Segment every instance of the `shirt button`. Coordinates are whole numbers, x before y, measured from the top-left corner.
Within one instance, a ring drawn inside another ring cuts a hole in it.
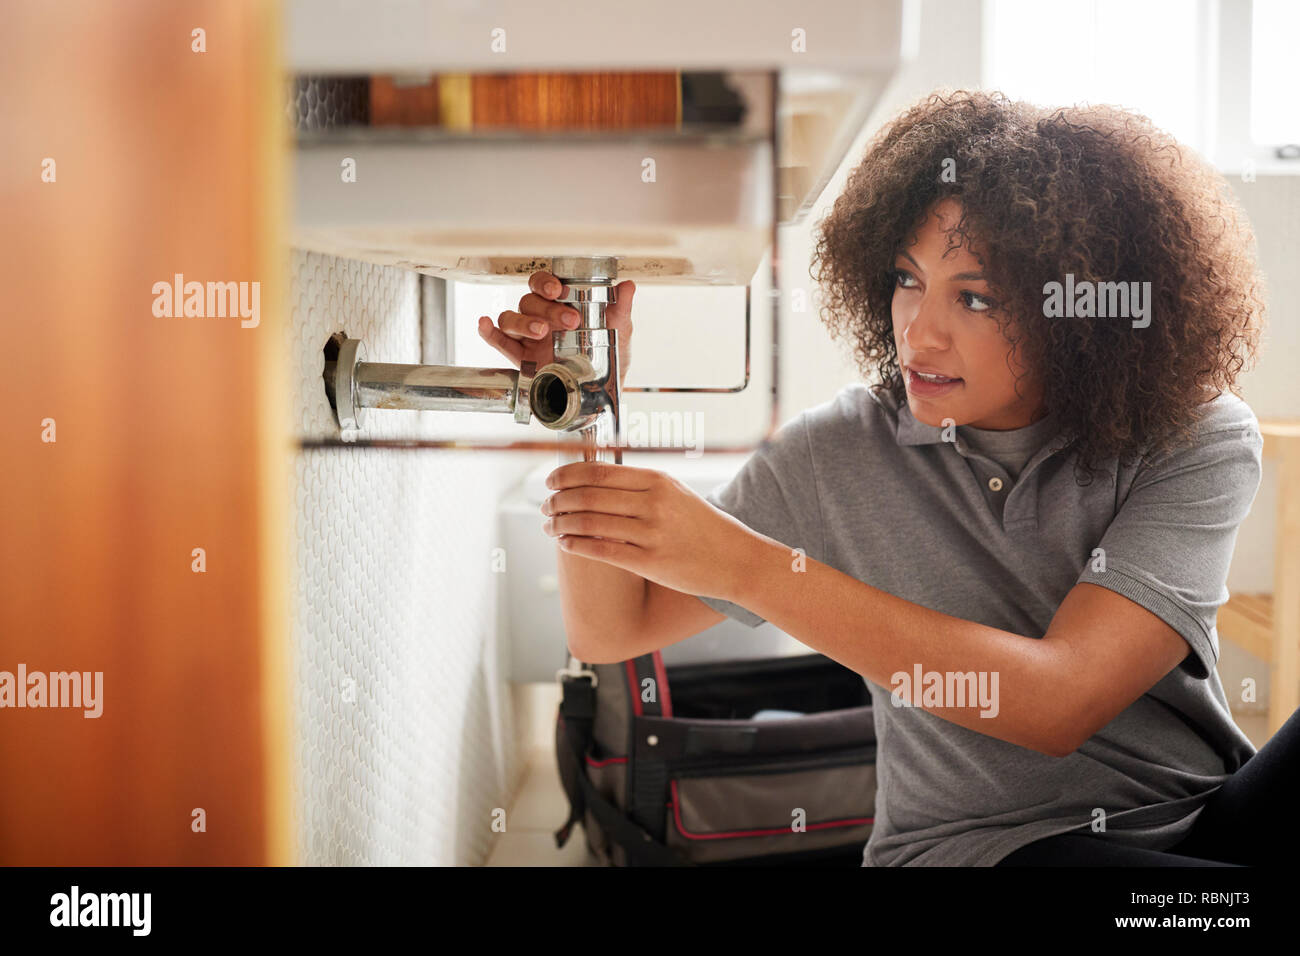
[[[1001,490],[1003,486],[1003,482],[1001,478],[995,476],[989,479],[988,486],[992,491],[997,492]]]

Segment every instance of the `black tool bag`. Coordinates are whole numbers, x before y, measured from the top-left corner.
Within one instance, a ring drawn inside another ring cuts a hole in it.
[[[556,744],[561,779],[570,803],[570,817],[554,836],[563,848],[576,823],[582,823],[588,848],[602,864],[620,866],[707,865],[861,865],[863,848],[873,826],[875,801],[875,739],[870,693],[860,676],[821,654],[665,667],[659,651],[617,664],[582,665],[575,661],[557,674],[563,694],[557,719]]]

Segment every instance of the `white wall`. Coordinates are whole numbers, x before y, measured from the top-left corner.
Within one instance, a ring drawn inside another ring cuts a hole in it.
[[[539,460],[534,454],[352,448],[300,451],[297,457],[294,633],[299,842],[302,862],[311,865],[482,864],[490,850],[492,812],[507,805],[523,769],[515,738],[513,706],[503,675],[509,658],[497,638],[497,577],[492,570],[492,550],[500,545],[496,509],[503,493]],[[299,438],[338,436],[321,380],[324,342],[338,328],[365,341],[372,362],[421,362],[419,275],[404,270],[298,252],[293,253],[291,346],[297,362],[296,395]],[[432,437],[454,413],[371,410],[363,438]]]

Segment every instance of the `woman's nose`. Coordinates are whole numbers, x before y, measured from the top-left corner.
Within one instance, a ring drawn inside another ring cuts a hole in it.
[[[922,301],[917,310],[905,320],[903,328],[903,338],[906,345],[914,351],[939,350],[945,349],[948,344],[948,338],[940,312],[933,304]]]

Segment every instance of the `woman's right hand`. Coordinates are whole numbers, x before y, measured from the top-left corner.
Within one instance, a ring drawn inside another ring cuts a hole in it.
[[[545,270],[532,273],[528,283],[531,291],[520,299],[517,311],[502,311],[495,326],[487,315],[479,317],[478,330],[481,337],[505,356],[517,369],[524,360],[534,362],[537,370],[554,360],[552,332],[577,328],[580,322],[579,314],[573,307],[553,301],[563,294],[564,288],[555,276]],[[617,331],[620,385],[630,365],[632,331],[631,310],[636,285],[630,279],[615,285],[615,303],[608,306],[605,313],[606,327]]]

